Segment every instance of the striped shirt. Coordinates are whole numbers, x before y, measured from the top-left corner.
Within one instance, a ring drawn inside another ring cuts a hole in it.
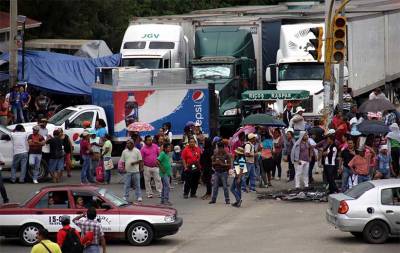
[[[95,220],[83,219],[79,219],[81,220],[75,220],[74,223],[81,229],[81,233],[82,239],[86,234],[88,232],[93,232],[93,239],[91,244],[99,245],[100,243],[100,238],[104,236],[104,233],[101,226],[101,225],[102,224]]]

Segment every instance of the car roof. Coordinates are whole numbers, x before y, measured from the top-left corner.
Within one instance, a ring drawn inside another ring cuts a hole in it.
[[[383,179],[379,180],[375,180],[369,181],[376,187],[400,187],[400,179]]]
[[[99,189],[99,187],[95,185],[87,185],[71,184],[69,185],[64,185],[46,186],[41,188],[40,191],[47,190],[95,190]]]

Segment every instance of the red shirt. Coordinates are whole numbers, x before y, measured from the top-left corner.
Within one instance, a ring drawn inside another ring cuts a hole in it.
[[[195,163],[199,162],[201,153],[201,149],[200,148],[196,146],[192,148],[188,146],[186,146],[183,150],[181,155],[182,159],[186,162],[187,165],[195,164]]]
[[[57,243],[61,248],[63,244],[66,236],[67,235],[67,231],[65,231],[71,229],[70,225],[67,225],[65,226],[61,229],[58,231],[57,236]],[[80,240],[81,240],[80,235],[80,234],[75,228],[75,232],[79,239]]]
[[[80,154],[83,155],[89,155],[90,145],[89,141],[82,139],[80,143]]]

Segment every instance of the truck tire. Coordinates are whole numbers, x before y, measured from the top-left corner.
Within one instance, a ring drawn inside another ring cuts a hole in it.
[[[36,237],[37,234],[40,228],[41,230],[42,226],[36,223],[29,223],[24,225],[23,225],[19,232],[19,238],[21,243],[26,246],[31,246],[35,245],[38,241]]]
[[[386,223],[380,220],[373,220],[366,225],[363,231],[363,236],[365,241],[372,244],[381,244],[385,242],[388,239],[389,235],[389,229]]]
[[[145,246],[149,244],[150,244],[154,237],[154,233],[153,229],[148,223],[142,222],[135,222],[129,226],[129,228],[127,232],[127,238],[130,244],[137,246]]]
[[[47,179],[48,175],[48,166],[47,162],[43,159],[42,158],[40,165],[38,179],[39,182],[43,182]],[[33,178],[33,175],[34,167],[29,165],[29,163],[28,162],[27,169],[27,174],[30,180],[34,179]]]

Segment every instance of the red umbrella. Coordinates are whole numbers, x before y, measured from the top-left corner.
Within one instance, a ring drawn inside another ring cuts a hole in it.
[[[151,124],[143,122],[133,122],[135,123],[131,123],[127,128],[128,131],[133,132],[145,132],[154,130],[154,128]]]

